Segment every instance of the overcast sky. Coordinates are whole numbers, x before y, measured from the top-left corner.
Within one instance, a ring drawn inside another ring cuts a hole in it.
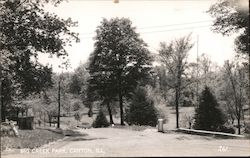
[[[159,43],[163,41],[167,42],[187,35],[192,32],[192,40],[195,44],[193,48],[189,53],[189,57],[190,61],[194,61],[197,53],[197,47],[198,45],[198,52],[200,56],[203,53],[208,54],[213,62],[217,62],[221,66],[224,62],[224,60],[231,59],[234,55],[234,43],[233,43],[235,36],[226,37],[220,34],[216,34],[211,31],[212,19],[208,13],[206,13],[210,5],[217,1],[211,0],[204,0],[200,1],[196,0],[157,0],[159,1],[151,0],[120,0],[120,3],[116,4],[111,0],[68,0],[68,2],[64,2],[57,7],[50,6],[46,7],[48,11],[56,13],[59,16],[65,18],[71,17],[74,21],[78,21],[78,27],[71,29],[80,34],[80,43],[75,44],[71,47],[67,47],[66,50],[68,51],[71,68],[67,71],[73,71],[78,66],[80,62],[86,62],[90,53],[93,51],[93,38],[95,34],[96,27],[99,25],[103,18],[109,19],[113,17],[124,17],[129,18],[137,29],[136,31],[141,34],[141,38],[149,45],[149,50],[153,53],[157,53],[157,49],[159,48]],[[57,66],[62,62],[55,58],[49,58],[44,55],[40,55],[39,60],[44,64],[52,64],[54,73],[63,71]],[[199,41],[197,46],[197,40]]]

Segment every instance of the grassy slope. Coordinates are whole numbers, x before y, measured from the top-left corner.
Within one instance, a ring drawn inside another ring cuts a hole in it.
[[[50,142],[55,141],[64,137],[65,136],[61,133],[57,133],[43,129],[35,129],[33,130],[19,130],[19,137],[1,137],[1,151],[6,149],[7,148],[13,148],[17,149],[24,148],[35,148],[41,146]]]

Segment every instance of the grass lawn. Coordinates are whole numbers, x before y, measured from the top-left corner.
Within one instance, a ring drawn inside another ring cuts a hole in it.
[[[50,142],[55,141],[64,137],[63,133],[55,132],[44,129],[35,129],[33,130],[18,130],[19,134],[19,137],[1,137],[1,151],[5,150],[7,148],[17,149],[28,148],[32,149],[33,148],[39,147]]]

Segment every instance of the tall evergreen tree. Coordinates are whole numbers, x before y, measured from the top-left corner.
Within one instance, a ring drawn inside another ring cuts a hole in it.
[[[154,103],[152,99],[147,96],[147,92],[145,88],[139,87],[135,90],[134,96],[133,94],[132,102],[126,114],[126,121],[130,124],[141,125],[145,125],[156,126],[157,122],[157,111],[155,107],[154,108]]]
[[[95,120],[92,125],[94,128],[108,127],[109,125],[109,124],[104,113],[102,109],[100,109],[98,114]]]
[[[225,122],[224,115],[220,109],[219,110],[219,105],[214,95],[211,93],[209,88],[207,87],[205,87],[200,98],[200,102],[199,105],[195,111],[195,119],[194,128],[197,129],[205,130],[214,131],[218,130]]]

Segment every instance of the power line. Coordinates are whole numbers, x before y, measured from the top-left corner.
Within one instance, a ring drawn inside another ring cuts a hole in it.
[[[130,2],[137,1],[141,1],[141,2],[145,1],[149,1],[153,2],[156,1],[168,1],[166,2],[171,1],[173,2],[178,1],[201,1],[199,0],[120,0],[121,2],[124,1]],[[71,1],[86,1],[84,2],[89,1],[91,2],[92,1],[108,1],[113,2],[113,0],[68,0]],[[208,1],[215,1],[213,0],[205,0]]]
[[[141,34],[153,33],[164,32],[170,31],[181,30],[192,29],[206,27],[210,27],[210,25],[206,25],[202,26],[190,27],[185,28],[173,29],[166,30],[156,31],[143,32],[139,33]]]
[[[173,31],[184,30],[193,29],[206,27],[210,27],[210,25],[205,25],[203,26],[197,26],[191,27],[181,28],[175,29],[161,30],[155,31],[141,32],[137,32],[140,34],[146,34],[157,33],[164,32]],[[83,39],[92,38],[94,38],[92,36],[90,37],[83,37]]]
[[[141,29],[156,28],[163,27],[174,26],[185,25],[194,24],[198,23],[211,22],[211,20],[208,20],[204,21],[199,21],[195,22],[183,23],[172,24],[164,25],[160,25],[154,26],[144,27],[138,28],[136,29]],[[95,33],[80,33],[80,35],[90,35]]]
[[[194,24],[198,23],[211,22],[211,20],[208,20],[204,21],[199,21],[195,22],[183,23],[172,24],[164,25],[152,26],[139,28],[137,29],[142,29],[153,28],[162,27],[171,26],[184,25]]]

